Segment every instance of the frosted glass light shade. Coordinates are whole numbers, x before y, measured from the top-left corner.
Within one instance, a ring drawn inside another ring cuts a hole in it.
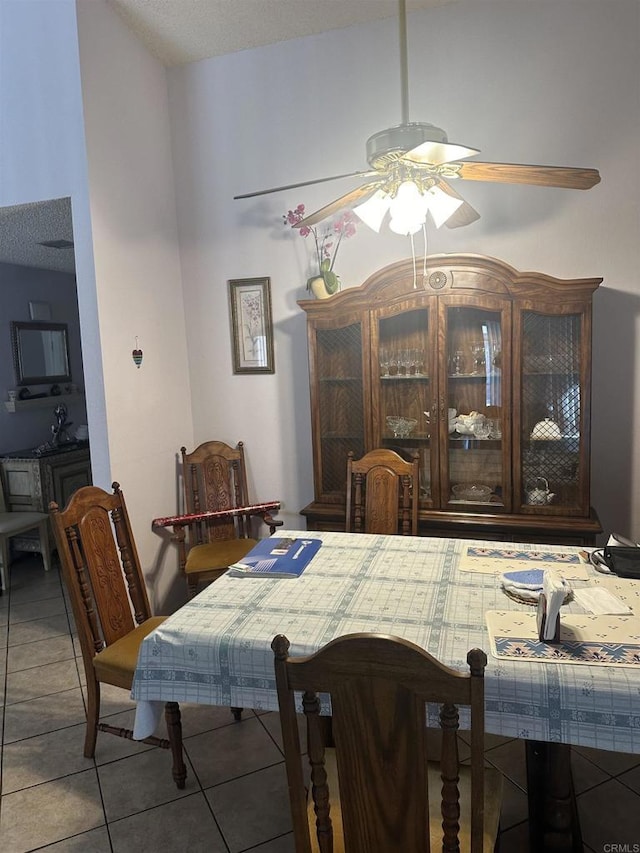
[[[464,200],[449,195],[435,185],[426,192],[429,197],[428,205],[431,216],[435,224],[438,228],[448,220],[462,204]]]
[[[366,201],[352,209],[365,224],[373,230],[379,232],[385,216],[389,211],[390,215],[389,229],[404,236],[416,233],[423,227],[428,211],[438,229],[459,208],[463,200],[449,195],[436,186],[421,192],[415,182],[408,180],[400,184],[395,196],[391,197],[385,190],[379,189]]]
[[[404,181],[399,187],[396,195],[392,200],[390,206],[391,221],[389,227],[394,232],[403,235],[413,234],[421,229],[425,221],[428,208],[428,200],[426,195],[420,191],[413,181]]]
[[[378,189],[369,199],[361,204],[354,207],[353,210],[366,225],[376,232],[379,232],[384,217],[389,209],[391,202],[390,196],[383,189]]]

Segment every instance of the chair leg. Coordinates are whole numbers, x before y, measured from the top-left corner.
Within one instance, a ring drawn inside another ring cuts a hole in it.
[[[84,756],[88,758],[94,758],[97,737],[100,703],[100,686],[98,681],[88,673],[87,682],[87,705],[86,720],[87,718],[84,752]]]
[[[6,586],[7,576],[9,568],[9,554],[8,539],[4,537],[0,537],[0,595],[7,588]]]
[[[39,524],[39,535],[42,557],[45,571],[49,571],[51,568],[51,559],[49,543],[48,526],[49,522],[46,520]]]
[[[231,711],[233,715],[235,721],[241,721],[242,717],[243,708],[237,707],[231,707]]]
[[[197,594],[198,582],[197,575],[188,575],[187,578],[188,594],[188,598],[191,599]]]
[[[173,760],[172,774],[178,789],[184,789],[187,772],[184,760],[182,741],[181,715],[178,703],[174,702],[167,702],[165,705],[165,718],[171,749]]]

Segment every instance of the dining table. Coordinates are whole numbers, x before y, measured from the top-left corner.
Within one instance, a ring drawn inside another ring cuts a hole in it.
[[[130,696],[137,702],[134,738],[146,738],[155,728],[165,701],[278,711],[271,642],[276,634],[285,634],[291,643],[290,655],[309,655],[336,637],[355,632],[373,632],[399,636],[418,645],[446,665],[465,672],[467,651],[478,646],[488,654],[485,676],[485,732],[524,740],[526,745],[532,850],[582,850],[570,769],[570,746],[575,745],[640,754],[640,582],[601,576],[578,547],[429,537],[280,530],[276,536],[302,543],[321,540],[300,576],[282,577],[228,572],[167,618],[142,642]],[[509,571],[553,569],[571,589],[561,610],[562,640],[559,644],[539,642],[536,626],[536,609],[528,599],[506,593],[501,580]],[[602,589],[623,604],[623,614],[593,615],[578,600],[578,589]],[[429,709],[429,725],[437,725],[437,709]]]

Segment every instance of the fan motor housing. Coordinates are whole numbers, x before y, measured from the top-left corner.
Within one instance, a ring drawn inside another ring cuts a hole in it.
[[[366,154],[369,165],[373,168],[381,168],[396,161],[413,148],[427,141],[447,143],[448,138],[444,130],[429,123],[410,123],[396,126],[377,132],[366,141]]]

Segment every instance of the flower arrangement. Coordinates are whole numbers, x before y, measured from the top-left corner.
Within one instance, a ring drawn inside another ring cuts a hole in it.
[[[328,294],[335,294],[340,288],[340,281],[338,276],[334,271],[334,265],[339,247],[343,239],[354,236],[356,232],[356,218],[352,211],[347,211],[320,230],[315,227],[305,225],[299,228],[300,235],[304,238],[313,235],[318,268],[318,272],[307,280],[307,290],[311,289],[311,282],[318,277],[323,278]],[[283,217],[284,224],[293,227],[305,218],[305,204],[300,204],[293,210],[289,210]]]

